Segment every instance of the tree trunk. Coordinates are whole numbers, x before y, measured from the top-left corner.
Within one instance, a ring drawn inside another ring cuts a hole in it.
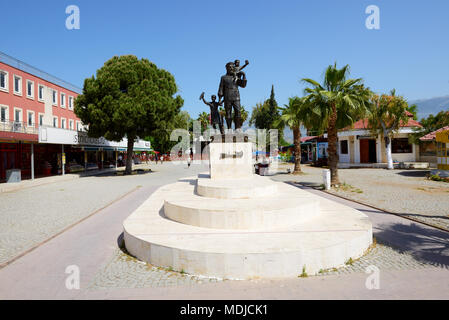
[[[301,134],[299,126],[298,128],[293,128],[294,144],[295,162],[293,174],[300,174],[302,173],[301,166]]]
[[[125,175],[131,175],[132,173],[133,152],[134,141],[134,137],[128,137],[127,157],[126,164]]]
[[[338,158],[337,147],[338,139],[336,123],[337,121],[337,112],[336,105],[332,103],[332,113],[329,120],[328,133],[328,143],[329,165],[331,173],[331,185],[334,186],[340,184],[338,176]]]
[[[392,170],[394,169],[392,155],[392,150],[391,139],[387,134],[383,134],[385,135],[385,138],[386,154],[388,166],[386,167],[390,170]]]

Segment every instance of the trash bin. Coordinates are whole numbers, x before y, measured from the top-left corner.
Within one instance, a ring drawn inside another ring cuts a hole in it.
[[[9,183],[16,183],[21,182],[21,170],[19,169],[9,169],[11,170],[6,170],[6,182]]]
[[[258,164],[259,171],[259,175],[263,176],[268,175],[269,169],[269,164],[261,163]]]

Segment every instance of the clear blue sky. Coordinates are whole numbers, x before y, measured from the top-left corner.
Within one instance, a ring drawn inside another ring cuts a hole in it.
[[[1,4],[2,20],[1,51],[81,87],[85,78],[92,76],[105,61],[115,55],[130,54],[147,58],[174,75],[185,103],[184,108],[194,117],[208,108],[197,99],[203,90],[208,96],[217,92],[220,76],[225,72],[224,64],[235,59],[250,60],[250,65],[246,68],[248,87],[241,90],[242,104],[248,109],[269,96],[271,85],[275,86],[276,98],[279,104],[286,104],[289,97],[302,94],[301,78],[308,77],[320,80],[326,67],[336,61],[340,65],[350,64],[352,77],[362,77],[367,85],[377,92],[387,92],[393,88],[410,100],[449,95],[449,0],[418,1],[394,0],[342,0],[314,1],[310,0],[278,1],[249,0],[239,1],[230,0],[224,1],[207,0],[151,1],[58,0],[54,1],[8,1]],[[81,30],[67,31],[65,7],[72,4],[78,5],[81,12]],[[368,30],[365,26],[365,8],[372,3],[380,8],[380,30]]]

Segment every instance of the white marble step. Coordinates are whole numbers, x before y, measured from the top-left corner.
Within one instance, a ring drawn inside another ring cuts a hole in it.
[[[205,197],[223,199],[237,199],[260,198],[268,196],[273,196],[278,193],[277,186],[278,188],[278,183],[276,183],[266,177],[255,175],[248,179],[210,179],[208,175],[201,174],[197,180],[196,191],[197,194]]]
[[[253,230],[283,227],[301,223],[319,215],[319,201],[297,194],[296,189],[282,183],[276,183],[265,177],[257,181],[260,185],[264,184],[275,185],[278,192],[261,198],[237,199],[219,199],[200,196],[194,193],[195,187],[192,183],[179,183],[172,186],[173,192],[165,198],[164,207],[164,213],[167,218],[181,223],[205,228],[228,229],[249,229]]]
[[[132,214],[123,222],[125,245],[129,253],[141,260],[157,266],[170,268],[190,274],[229,279],[276,278],[296,277],[301,274],[304,267],[309,276],[323,269],[342,266],[350,258],[354,259],[361,256],[372,242],[372,224],[365,215],[356,210],[328,200],[291,186],[286,186],[294,190],[298,198],[309,198],[318,201],[321,209],[320,215],[303,223],[280,228],[273,228],[262,230],[236,230],[203,228],[184,224],[165,218],[163,211],[164,200],[171,197],[192,183],[188,180],[162,187],[154,193]]]

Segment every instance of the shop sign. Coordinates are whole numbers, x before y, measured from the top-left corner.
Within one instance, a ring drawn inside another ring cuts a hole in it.
[[[74,144],[87,145],[107,145],[107,141],[106,139],[102,137],[98,138],[89,137],[86,132],[77,132],[74,137]]]

